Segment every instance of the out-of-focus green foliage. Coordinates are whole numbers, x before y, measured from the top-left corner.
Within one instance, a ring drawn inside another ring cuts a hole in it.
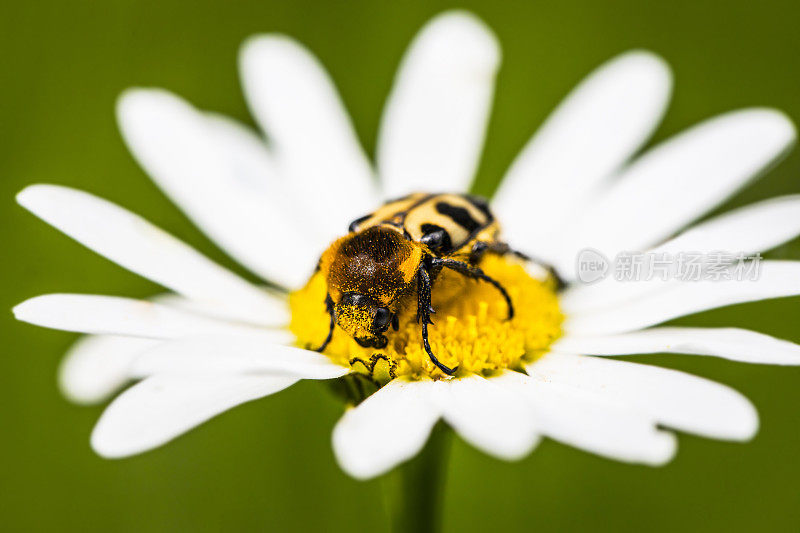
[[[274,397],[238,408],[159,450],[129,460],[105,461],[90,452],[87,435],[103,407],[74,407],[61,398],[54,381],[59,357],[77,336],[13,322],[11,305],[36,294],[58,291],[148,296],[160,288],[89,252],[15,206],[12,196],[27,183],[54,182],[89,190],[138,212],[225,264],[232,264],[157,191],[125,150],[114,122],[114,100],[122,89],[136,85],[167,87],[198,105],[249,121],[237,78],[236,55],[240,42],[251,33],[284,31],[307,44],[333,73],[365,145],[372,151],[382,104],[401,54],[412,35],[432,14],[456,5],[445,2],[312,2],[161,0],[154,2],[4,2],[0,27],[0,227],[2,233],[0,399],[0,514],[3,530],[158,531],[274,530],[381,531],[386,525],[379,482],[360,483],[347,478],[334,463],[329,433],[341,409],[323,385],[304,383]],[[720,443],[681,435],[678,459],[663,469],[617,464],[548,441],[524,461],[510,464],[495,461],[455,440],[444,510],[447,531],[678,531],[789,530],[800,524],[800,429],[800,369],[752,366],[707,358],[652,356],[638,360],[668,365],[727,383],[749,396],[759,408],[763,428],[750,445]],[[677,82],[673,105],[656,138],[663,138],[715,113],[750,105],[774,105],[800,121],[800,9],[795,1],[647,2],[628,0],[599,2],[464,2],[494,28],[504,48],[504,61],[477,191],[490,192],[520,146],[570,87],[601,61],[632,47],[645,47],[661,53],[673,66]],[[800,298],[728,308],[681,321],[688,324],[745,326],[800,342]],[[777,194],[800,192],[800,157],[796,154],[727,204],[726,208]],[[800,259],[797,241],[774,251],[771,256]]]

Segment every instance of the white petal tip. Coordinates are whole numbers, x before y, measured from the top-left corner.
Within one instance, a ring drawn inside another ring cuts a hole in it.
[[[400,461],[389,461],[381,459],[377,453],[363,453],[363,450],[358,450],[349,444],[350,440],[341,427],[341,419],[340,424],[335,427],[332,436],[332,442],[335,459],[342,470],[352,477],[359,480],[367,480],[378,476],[390,470],[395,465]]]
[[[138,101],[151,95],[168,94],[166,90],[156,88],[140,87],[129,87],[125,89],[118,95],[116,103],[118,109],[137,102]]]
[[[89,195],[85,192],[69,187],[51,184],[34,184],[26,187],[16,195],[16,199],[17,203],[35,215],[47,221],[47,215],[54,210],[62,207],[66,200],[70,200],[76,197],[84,197]]]
[[[12,312],[16,320],[27,322],[31,322],[31,308],[35,306],[35,301],[38,297],[32,298],[21,303],[12,308]]]
[[[656,436],[654,444],[647,455],[641,458],[642,463],[653,467],[663,466],[672,461],[677,452],[678,443],[675,435],[669,432],[661,431]]]
[[[670,67],[666,60],[656,53],[646,49],[631,49],[619,55],[612,59],[614,61],[621,61],[634,63],[660,71],[665,74],[669,75],[671,71]]]
[[[539,442],[539,437],[532,437],[524,442],[511,443],[511,442],[496,445],[492,448],[484,447],[480,448],[483,452],[497,459],[510,462],[520,461],[526,457],[535,449]]]
[[[18,204],[30,211],[34,211],[34,207],[40,198],[58,186],[43,184],[35,184],[26,187],[17,194],[15,198]]]
[[[64,398],[71,403],[82,406],[88,406],[97,405],[108,399],[106,395],[101,396],[92,391],[80,384],[60,378],[58,379],[58,389]]]
[[[105,435],[103,431],[96,428],[93,432],[90,439],[90,447],[101,457],[107,459],[119,459],[132,456],[143,451],[135,448],[131,448],[128,444],[116,440]]]
[[[294,39],[284,34],[278,33],[260,33],[248,36],[241,44],[240,49],[243,51],[259,45],[273,45],[271,44],[279,45],[283,43],[293,43]]]
[[[758,132],[757,138],[763,142],[771,141],[778,145],[785,145],[788,149],[796,140],[797,134],[795,125],[789,116],[780,110],[766,107],[754,107],[733,111],[721,117],[736,121],[744,121],[750,131]]]
[[[745,400],[746,404],[737,420],[737,421],[728,438],[735,441],[746,442],[751,440],[757,435],[760,425],[759,417],[756,409],[749,401]]]
[[[242,43],[239,50],[239,60],[240,64],[243,68],[251,62],[262,60],[265,56],[267,57],[276,52],[290,52],[298,49],[302,49],[302,45],[287,35],[275,33],[267,33],[265,34],[257,34],[247,37]]]
[[[146,147],[146,140],[153,137],[153,128],[168,128],[172,121],[176,121],[185,116],[186,111],[191,110],[191,105],[176,95],[164,89],[155,88],[132,87],[123,91],[118,97],[116,104],[116,116],[118,125],[125,139],[134,155],[140,156],[139,152]]]
[[[28,299],[12,308],[12,312],[16,320],[44,327],[50,327],[48,322],[53,316],[52,308],[50,306],[51,299],[60,297],[56,294],[47,294],[38,296]]]
[[[341,468],[354,478],[364,480],[378,476],[411,459],[425,446],[434,425],[441,415],[431,398],[435,387],[434,383],[425,381],[413,382],[395,379],[359,405],[346,411],[333,430],[332,443],[335,457]]]
[[[391,469],[392,465],[378,464],[366,457],[359,457],[357,454],[349,453],[341,444],[337,445],[337,439],[334,432],[334,453],[337,463],[342,470],[355,479],[364,481],[378,476],[386,472]]]
[[[617,72],[623,72],[636,79],[651,80],[654,87],[659,87],[668,94],[672,86],[672,71],[668,63],[660,56],[648,50],[642,49],[633,49],[613,57],[605,64],[597,69],[601,70],[612,69]]]
[[[385,473],[390,469],[380,469],[370,465],[359,464],[358,460],[354,460],[343,457],[337,455],[336,458],[338,464],[341,469],[351,477],[361,481],[366,481]]]
[[[412,457],[389,461],[375,457],[379,454],[360,454],[350,453],[341,446],[334,445],[334,452],[337,463],[342,470],[355,479],[363,481],[369,480],[387,473],[397,466],[409,460]]]
[[[714,424],[709,423],[705,431],[699,431],[704,428],[698,428],[698,434],[715,439],[740,442],[746,442],[754,438],[759,428],[759,417],[756,409],[749,399],[735,390],[726,388],[727,394],[716,399],[722,406],[718,409],[719,415]],[[708,401],[710,405],[714,399],[709,397]]]
[[[179,98],[167,90],[158,88],[131,87],[124,90],[118,97],[116,103],[116,108],[118,121],[139,111],[146,111],[151,109],[155,105],[179,101]]]
[[[92,406],[101,404],[113,397],[114,393],[131,381],[125,376],[113,382],[104,376],[98,376],[87,373],[85,368],[81,368],[77,365],[70,365],[67,358],[60,366],[57,377],[57,386],[59,391],[65,399],[71,403],[81,406]]]
[[[102,402],[108,398],[108,394],[106,390],[101,391],[93,377],[81,372],[77,369],[73,369],[66,358],[59,367],[57,382],[59,390],[64,398],[72,403],[85,406],[94,405]]]
[[[240,74],[246,91],[256,91],[258,97],[263,98],[263,90],[275,84],[274,80],[287,77],[291,80],[295,78],[298,70],[311,78],[304,78],[303,83],[316,83],[320,80],[315,78],[323,71],[316,58],[300,43],[286,35],[274,33],[252,35],[243,42],[240,48],[238,57]]]
[[[106,401],[130,381],[130,365],[137,355],[153,346],[160,341],[130,337],[88,335],[81,338],[72,345],[60,362],[57,377],[59,390],[67,400],[80,405],[93,405]]]
[[[90,445],[93,451],[101,457],[108,459],[117,459],[131,456],[155,447],[151,445],[147,447],[136,446],[131,434],[123,436],[124,431],[124,427],[112,427],[104,417],[105,413],[100,418],[92,431],[90,438]]]
[[[430,20],[428,24],[421,30],[418,39],[429,39],[437,41],[429,44],[439,44],[443,46],[458,46],[462,52],[461,57],[469,58],[469,61],[487,68],[492,71],[496,70],[501,58],[501,48],[498,39],[486,23],[473,13],[463,10],[453,10],[444,12]]]

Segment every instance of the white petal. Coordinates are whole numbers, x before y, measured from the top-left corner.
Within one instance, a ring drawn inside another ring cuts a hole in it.
[[[557,352],[607,356],[654,353],[672,353],[714,356],[737,361],[763,364],[800,365],[800,345],[752,331],[735,328],[697,328],[663,327],[614,335],[581,337],[566,337],[553,344],[551,348]]]
[[[490,380],[477,376],[470,376],[441,383],[442,394],[438,398],[444,418],[463,438],[486,453],[502,459],[513,460],[520,459],[529,453],[539,441],[532,410],[527,404],[519,401],[519,397]]]
[[[769,250],[797,236],[800,232],[800,196],[792,195],[774,198],[739,208],[696,225],[663,244],[650,250],[653,254],[667,254],[675,261],[680,253],[690,252],[708,254],[722,250],[735,254],[741,253],[747,255]],[[643,282],[618,281],[612,275],[593,285],[573,285],[560,298],[560,304],[567,313],[581,313],[618,305],[624,301],[642,297],[646,294],[664,288],[664,283],[658,278]]]
[[[621,55],[602,65],[577,86],[555,110],[523,150],[511,166],[493,200],[494,211],[501,215],[505,232],[509,241],[536,256],[546,255],[550,251],[553,232],[559,230],[567,216],[573,216],[596,186],[625,163],[648,138],[659,122],[668,102],[671,89],[671,73],[663,60],[649,52],[635,51]]]
[[[419,381],[411,382],[396,378],[357,406],[347,411],[338,422],[333,433],[333,446],[336,457],[341,467],[352,476],[361,479],[374,477],[411,458],[421,450],[440,415],[434,397],[435,382],[429,381]]]
[[[61,362],[59,372],[59,384],[63,394],[70,400],[77,403],[88,404],[98,403],[107,399],[131,380],[133,376],[133,363],[136,358],[162,342],[162,341],[140,337],[108,335],[88,335],[75,342]],[[164,294],[151,298],[155,303],[192,314],[213,315],[203,305],[185,299],[173,294]],[[291,335],[267,331],[266,340],[271,343],[281,340],[285,342],[291,341]],[[231,327],[224,325],[213,324],[211,329],[222,327],[224,331],[236,331],[242,334],[250,333],[248,329]],[[195,327],[205,335],[209,332],[208,322],[204,320]],[[265,335],[259,331],[258,335],[260,339]],[[121,328],[130,330],[130,324]]]
[[[631,407],[646,413],[659,423],[673,428],[711,438],[731,440],[749,440],[758,430],[758,416],[752,404],[741,394],[726,386],[701,378],[673,370],[622,361],[578,355],[550,353],[528,367],[529,373],[555,384],[570,386]]]
[[[49,328],[85,333],[122,335],[155,339],[168,339],[216,333],[232,334],[254,332],[269,336],[275,342],[285,342],[291,338],[290,334],[282,329],[267,330],[218,320],[164,305],[142,300],[110,296],[75,294],[50,294],[32,298],[16,306],[13,311],[18,320]]]
[[[280,169],[296,201],[303,202],[307,216],[316,216],[320,222],[319,229],[323,235],[332,237],[345,231],[350,220],[375,209],[377,198],[370,166],[330,78],[316,59],[303,47],[289,38],[277,35],[264,35],[249,39],[241,49],[240,62],[242,81],[249,105],[261,127],[267,135]]]
[[[87,335],[75,342],[62,360],[59,369],[59,385],[63,394],[71,401],[83,404],[91,404],[105,401],[131,380],[131,363],[137,356],[161,341],[138,337],[107,335]],[[203,315],[210,315],[209,311],[199,304],[187,300],[174,294],[168,293],[156,296],[150,300],[160,304]]]
[[[292,249],[288,252],[295,255],[294,248],[301,251],[296,258],[291,258],[285,266],[279,267],[284,270],[291,269],[294,265],[301,270],[301,282],[307,281],[321,254],[330,245],[330,239],[321,237],[317,221],[301,208],[302,204],[291,192],[286,173],[280,167],[266,145],[264,138],[244,125],[226,116],[207,112],[204,117],[211,126],[212,135],[216,142],[226,147],[236,162],[239,172],[243,172],[246,167],[263,167],[265,155],[269,159],[272,170],[270,174],[270,200],[269,205],[275,209],[275,215],[270,217],[270,234],[277,228],[282,234],[277,237],[270,235],[269,239],[280,239],[280,246],[287,246]],[[283,258],[287,253],[282,249],[280,255],[273,253],[268,260],[273,264],[276,256]],[[285,272],[281,275],[299,277],[297,273],[289,274]],[[303,242],[295,242],[299,238]]]
[[[138,89],[126,91],[120,98],[117,108],[118,121],[125,140],[138,161],[161,188],[195,223],[224,249],[254,272],[270,280],[292,286],[297,285],[312,271],[318,252],[297,229],[297,222],[287,223],[293,219],[277,186],[276,170],[263,142],[243,127],[227,119],[204,115],[182,100],[166,91]]]
[[[415,191],[445,191],[460,192],[468,189],[478,163],[484,139],[493,94],[495,77],[500,60],[499,45],[490,30],[478,19],[469,13],[456,11],[437,16],[422,29],[411,44],[403,59],[385,109],[378,138],[377,160],[384,196],[391,198]]]
[[[118,458],[133,455],[160,446],[211,418],[237,405],[275,393],[294,384],[298,380],[287,377],[239,376],[207,377],[155,376],[144,380],[125,391],[108,406],[95,427],[91,439],[92,448],[100,455],[109,458]]]
[[[274,334],[249,333],[236,335],[205,335],[161,343],[137,358],[131,365],[131,374],[140,377],[157,374],[171,374],[184,375],[188,374],[211,375],[240,374],[260,374],[279,375],[307,379],[330,379],[340,377],[350,372],[349,368],[335,364],[326,356],[314,351],[276,344]]]
[[[669,241],[653,250],[657,252],[677,253],[683,251],[697,251],[705,253],[722,250],[748,254],[767,251],[792,239],[800,233],[800,195],[777,197],[736,209],[690,228]]]
[[[654,465],[662,465],[672,458],[676,450],[676,439],[672,434],[657,430],[652,418],[633,408],[589,392],[548,382],[536,376],[531,377],[515,372],[507,372],[502,375],[492,379],[516,393],[533,408],[536,423],[543,434],[556,440],[602,456],[621,461]]]
[[[89,335],[81,338],[71,347],[60,364],[58,378],[61,391],[70,401],[82,404],[92,404],[101,402],[107,399],[130,380],[130,366],[135,357],[158,344],[158,340],[122,336],[104,335]]]
[[[136,215],[112,203],[81,191],[55,185],[36,185],[25,188],[16,198],[20,204],[47,222],[92,250],[126,268],[189,298],[217,306],[220,314],[258,323],[273,323],[287,319],[286,305],[283,301],[252,285],[206,258],[187,245]]]
[[[661,144],[641,157],[631,165],[591,208],[582,213],[574,238],[567,236],[556,266],[568,271],[574,263],[577,250],[589,247],[599,250],[609,258],[624,250],[642,250],[651,247],[722,202],[784,154],[795,139],[795,130],[788,118],[780,112],[766,109],[750,109],[729,113],[709,120]]]
[[[800,262],[786,261],[762,261],[759,266],[759,277],[755,280],[727,280],[679,281],[667,282],[662,290],[616,306],[570,316],[565,320],[564,331],[576,336],[583,336],[618,333],[640,329],[683,316],[698,312],[734,304],[800,294]]]
[[[590,285],[585,285],[578,283],[571,284],[559,295],[559,304],[563,312],[568,315],[580,315],[600,312],[605,309],[614,308],[666,289],[677,283],[676,279],[664,279],[655,274],[650,280],[644,279],[637,281],[615,278],[612,269],[605,279]]]

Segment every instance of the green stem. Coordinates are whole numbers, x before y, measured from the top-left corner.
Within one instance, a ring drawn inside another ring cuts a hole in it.
[[[391,520],[391,531],[398,533],[414,532],[419,533],[434,533],[440,530],[445,478],[450,439],[450,429],[440,422],[433,430],[425,447],[417,456],[385,476],[383,481],[386,504]]]

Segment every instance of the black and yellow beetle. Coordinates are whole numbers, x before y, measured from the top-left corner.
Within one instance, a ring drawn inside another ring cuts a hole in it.
[[[432,323],[430,315],[435,312],[431,305],[432,285],[443,268],[458,272],[468,277],[490,283],[503,295],[508,307],[508,320],[514,317],[513,303],[502,285],[487,275],[477,266],[485,253],[514,254],[527,259],[522,253],[511,251],[508,245],[498,240],[499,226],[484,199],[470,195],[414,193],[388,202],[374,212],[352,222],[348,234],[335,241],[321,256],[319,268],[327,283],[326,307],[330,317],[330,328],[327,337],[317,351],[323,351],[331,339],[336,324],[362,346],[382,349],[388,342],[384,333],[389,327],[398,328],[398,311],[402,301],[417,292],[417,319],[421,324],[423,345],[432,362],[445,373],[451,374],[458,370],[441,364],[432,352],[428,339],[428,325]]]

